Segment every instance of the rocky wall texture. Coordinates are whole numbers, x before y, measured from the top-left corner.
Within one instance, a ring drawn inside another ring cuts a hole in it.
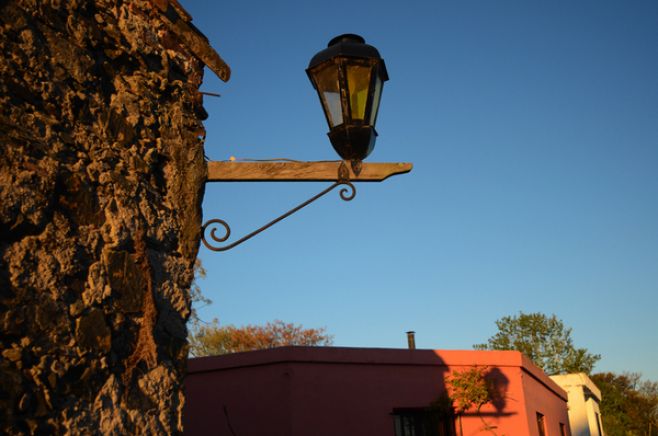
[[[186,321],[190,311],[189,290],[198,247],[202,200],[206,168],[203,153],[203,109],[198,91],[204,67],[165,23],[161,11],[148,1],[0,0],[0,299],[0,434],[169,434],[181,432],[182,386],[186,357]]]

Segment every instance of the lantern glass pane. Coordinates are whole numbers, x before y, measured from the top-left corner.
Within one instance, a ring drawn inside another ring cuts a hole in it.
[[[347,79],[352,120],[364,120],[370,82],[370,74],[371,68],[367,65],[356,65],[352,64],[347,66]]]
[[[370,116],[369,125],[373,126],[375,125],[380,101],[383,83],[378,75],[376,76],[375,81],[374,93],[371,112]]]
[[[343,123],[342,107],[340,97],[340,90],[338,76],[338,66],[333,63],[328,63],[319,68],[314,74],[316,78],[316,83],[330,127],[334,127]]]

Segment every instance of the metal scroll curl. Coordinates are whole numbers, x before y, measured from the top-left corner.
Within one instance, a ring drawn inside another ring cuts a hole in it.
[[[227,251],[239,245],[284,219],[318,199],[325,195],[339,186],[343,185],[339,192],[340,198],[345,201],[351,201],[356,195],[356,187],[348,180],[339,180],[326,189],[287,212],[256,230],[239,239],[234,242],[224,246],[213,245],[213,243],[222,243],[227,241],[232,233],[229,225],[226,221],[219,219],[212,219],[203,224],[201,229],[202,235],[201,242],[210,250],[217,252]],[[225,230],[223,235],[218,237],[216,233],[220,225]],[[210,228],[209,239],[206,237],[206,231]]]

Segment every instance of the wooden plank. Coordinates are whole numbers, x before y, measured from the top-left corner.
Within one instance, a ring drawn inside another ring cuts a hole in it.
[[[177,0],[150,0],[161,12],[159,15],[162,20],[168,27],[170,31],[177,35],[185,47],[189,50],[223,81],[226,82],[230,79],[231,72],[230,68],[215,50],[211,46],[206,36],[189,22],[193,19],[178,2]]]
[[[319,162],[238,162],[231,161],[225,162],[208,161],[208,182],[243,182],[248,181],[257,182],[274,181],[289,182],[302,181],[306,182],[313,181],[336,181],[338,177],[338,171],[341,161]],[[358,176],[354,174],[350,165],[346,162],[350,175],[350,181],[359,182],[380,182],[393,175],[406,173],[411,171],[413,165],[409,163],[362,163],[362,169]]]

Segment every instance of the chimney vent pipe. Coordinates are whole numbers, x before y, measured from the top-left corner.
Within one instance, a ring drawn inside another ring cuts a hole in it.
[[[407,334],[408,348],[411,350],[416,349],[415,340],[415,331],[409,331],[405,333]]]

